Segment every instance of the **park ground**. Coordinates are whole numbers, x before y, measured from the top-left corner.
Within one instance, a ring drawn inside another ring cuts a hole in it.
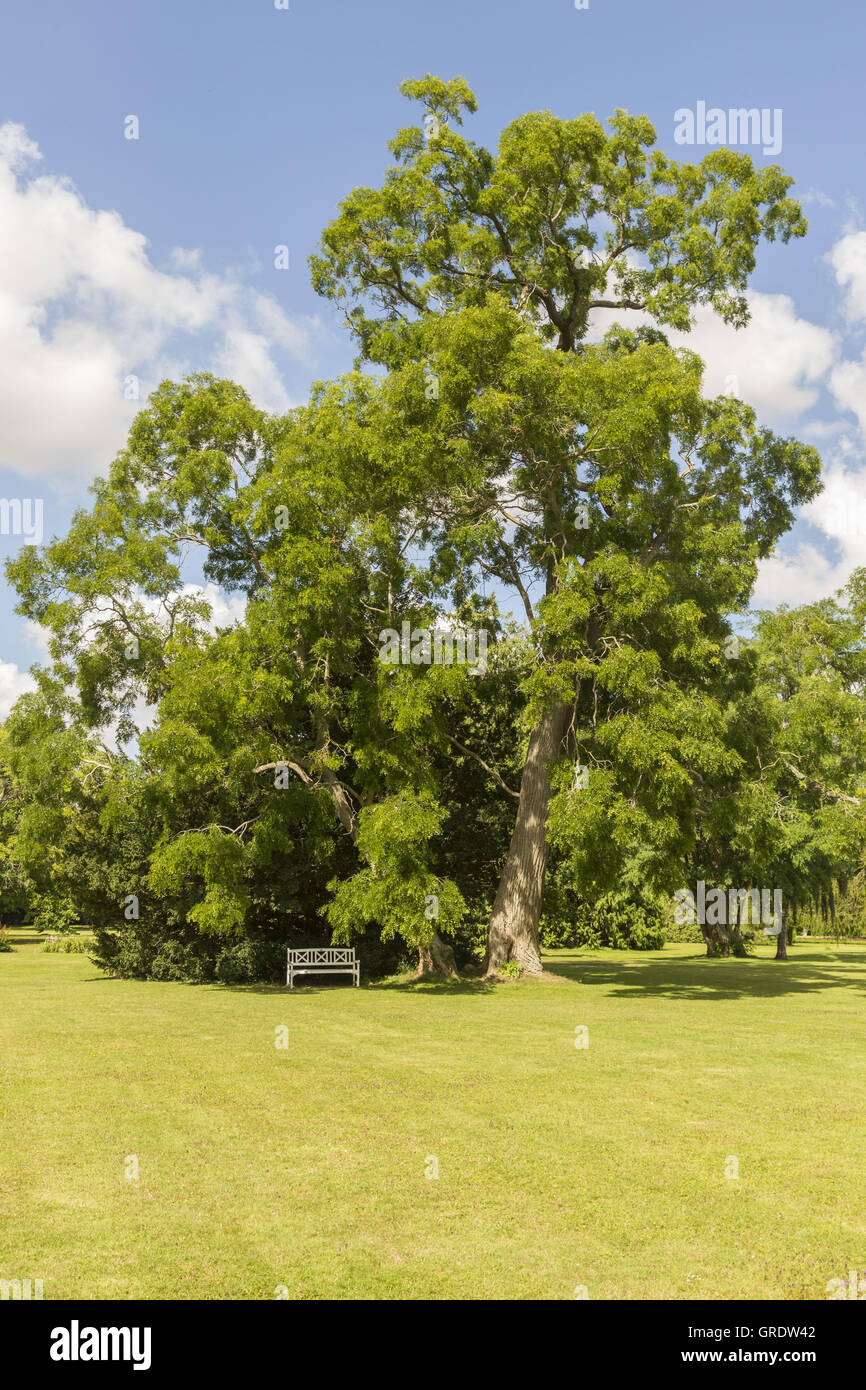
[[[648,953],[550,951],[541,981],[346,984],[320,981],[295,990],[130,982],[106,978],[83,955],[43,953],[25,931],[0,964],[0,1278],[43,1279],[44,1299],[350,1299],[826,1299],[828,1281],[866,1270],[866,1185],[863,1181],[866,1098],[866,945],[795,944],[788,964],[773,962],[769,946],[747,961],[709,961],[694,944]]]

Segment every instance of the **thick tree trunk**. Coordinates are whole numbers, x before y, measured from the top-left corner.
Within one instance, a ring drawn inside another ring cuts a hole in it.
[[[707,946],[707,956],[713,958],[727,958],[731,953],[731,935],[728,925],[721,923],[717,924],[704,923],[700,926]]]
[[[528,973],[541,974],[539,924],[547,856],[547,819],[551,792],[548,765],[560,752],[571,714],[571,706],[557,702],[543,716],[531,735],[522,777],[516,821],[506,861],[500,879],[489,926],[484,971],[488,978],[494,976],[505,963],[514,960]]]
[[[788,960],[787,947],[787,922],[784,907],[782,907],[780,915],[781,919],[781,929],[778,934],[777,939],[777,950],[775,960]]]
[[[457,979],[459,976],[452,947],[436,931],[429,945],[419,947],[418,978],[429,975],[440,975]]]

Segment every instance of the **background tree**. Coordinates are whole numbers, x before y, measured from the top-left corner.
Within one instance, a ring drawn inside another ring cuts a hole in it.
[[[753,642],[738,641],[728,662],[729,698],[724,710],[728,728],[726,740],[735,757],[730,767],[704,779],[694,846],[686,861],[690,887],[695,878],[726,890],[740,888],[782,892],[784,928],[777,937],[777,959],[786,959],[797,909],[826,898],[835,883],[858,871],[864,848],[863,782],[866,775],[863,710],[864,659],[863,622],[864,573],[856,570],[846,590],[832,600],[760,614]],[[709,955],[746,954],[741,921],[705,923],[702,928]]]
[[[863,633],[866,616],[866,571],[857,570],[835,599],[761,615],[756,636],[758,697],[762,703],[767,740],[760,757],[759,778],[765,819],[773,818],[775,834],[762,834],[765,871],[784,893],[786,928],[778,936],[777,959],[786,959],[792,928],[791,908],[809,901],[858,869],[866,842],[866,810],[862,801],[866,776],[866,725],[863,706],[866,652]]]

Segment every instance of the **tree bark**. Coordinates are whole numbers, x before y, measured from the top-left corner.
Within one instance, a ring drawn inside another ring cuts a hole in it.
[[[780,929],[777,939],[777,950],[775,960],[788,960],[787,947],[787,921],[784,907],[783,905],[780,914],[781,918]]]
[[[707,956],[711,958],[727,958],[731,952],[731,938],[728,926],[722,923],[710,924],[706,922],[700,925],[707,947]]]
[[[548,764],[559,755],[570,718],[571,706],[557,701],[541,718],[531,735],[522,777],[516,820],[506,861],[500,879],[489,926],[484,971],[487,978],[494,977],[503,965],[514,960],[528,973],[541,974],[539,925],[547,857],[547,821],[551,792]]]
[[[739,921],[741,904],[738,897],[734,911],[733,918],[731,924],[731,949],[734,956],[738,958],[747,958],[746,946],[741,933]]]
[[[426,946],[419,947],[418,978],[430,975],[440,975],[456,979],[460,978],[458,972],[452,947],[441,937],[439,933],[435,932],[431,942]]]

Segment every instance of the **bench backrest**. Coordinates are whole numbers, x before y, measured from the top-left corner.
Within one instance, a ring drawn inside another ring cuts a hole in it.
[[[315,966],[355,964],[355,948],[323,948],[293,949],[289,948],[288,953],[288,960],[294,965],[304,965]]]

